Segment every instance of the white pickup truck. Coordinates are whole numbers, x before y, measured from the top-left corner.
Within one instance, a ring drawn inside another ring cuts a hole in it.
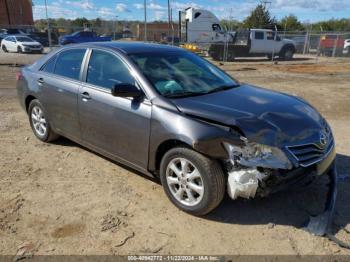
[[[296,43],[292,40],[280,38],[275,31],[267,29],[252,29],[248,30],[242,30],[232,33],[228,41],[223,41],[210,44],[209,55],[215,60],[220,60],[233,61],[237,57],[247,57],[266,56],[270,59],[276,56],[283,60],[292,60],[294,54],[296,50]]]
[[[291,60],[296,50],[296,44],[294,41],[280,38],[273,30],[258,29],[242,30],[235,32],[226,31],[221,28],[220,21],[212,12],[202,9],[189,8],[179,12],[180,41],[186,45],[196,46],[203,50],[209,50],[209,54],[216,60],[224,60],[232,61],[235,57],[258,56],[268,56],[270,59],[273,56],[278,56],[282,59],[287,60]]]

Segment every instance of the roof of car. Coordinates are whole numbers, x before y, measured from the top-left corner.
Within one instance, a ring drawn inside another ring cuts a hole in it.
[[[163,51],[161,52],[174,51],[179,51],[184,50],[184,49],[168,45],[160,44],[149,43],[139,42],[115,42],[109,41],[111,42],[96,42],[81,44],[80,45],[91,47],[103,47],[107,48],[116,49],[123,52],[127,54],[134,53],[145,53],[156,52]]]

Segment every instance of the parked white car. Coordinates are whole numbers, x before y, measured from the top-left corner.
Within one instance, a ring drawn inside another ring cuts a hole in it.
[[[1,45],[1,49],[5,52],[16,52],[20,53],[25,52],[31,53],[35,52],[42,53],[43,51],[43,46],[38,42],[34,40],[27,36],[17,35],[11,35],[13,36],[8,36],[2,40]]]
[[[346,55],[350,56],[350,39],[345,39],[344,41],[344,45],[343,54],[348,54]]]

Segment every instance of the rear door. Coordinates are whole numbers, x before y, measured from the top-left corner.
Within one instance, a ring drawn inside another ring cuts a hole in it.
[[[73,139],[80,139],[80,130],[78,118],[78,107],[77,103],[78,97],[78,91],[81,84],[82,63],[86,52],[86,48],[72,48],[74,49],[64,50],[53,57],[42,67],[41,72],[36,80],[42,91],[43,100],[42,101],[52,124],[57,131]]]
[[[265,35],[263,31],[251,31],[251,46],[250,53],[255,53],[257,54],[266,52],[266,48]]]
[[[276,54],[279,53],[282,47],[283,43],[278,35],[273,31],[267,31],[266,34],[266,49],[267,53],[272,54],[272,53]]]
[[[90,42],[94,41],[94,37],[92,32],[86,32],[82,31],[84,32],[80,32],[79,39],[80,42]]]
[[[151,103],[145,98],[141,100],[111,96],[111,89],[115,84],[122,83],[128,83],[140,87],[132,72],[132,69],[120,55],[105,50],[93,49],[86,69],[86,81],[79,91],[79,115],[82,139],[93,147],[113,157],[127,162],[135,167],[146,170],[148,161],[148,151],[150,130],[151,108]]]

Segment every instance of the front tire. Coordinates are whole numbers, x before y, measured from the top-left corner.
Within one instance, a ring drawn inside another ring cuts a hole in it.
[[[35,99],[31,101],[31,102],[28,109],[28,114],[31,127],[34,134],[37,138],[43,142],[50,142],[55,140],[58,139],[59,135],[58,135],[53,131],[49,122],[49,121],[45,115],[45,112],[42,105],[41,104],[38,99]]]
[[[2,45],[2,49],[6,54],[8,51],[5,45]]]
[[[221,167],[218,162],[190,149],[182,147],[178,147],[170,150],[165,154],[161,162],[160,171],[160,176],[163,187],[166,194],[172,203],[180,209],[193,215],[199,216],[207,214],[218,206],[221,202],[225,193],[225,176]]]
[[[349,57],[350,57],[350,45],[349,47],[348,45],[347,50],[346,56]]]
[[[294,48],[290,47],[287,47],[285,48],[281,51],[280,58],[285,61],[291,61],[293,58],[295,52]]]
[[[23,51],[21,47],[19,45],[17,48],[17,52],[19,53],[23,53]]]

